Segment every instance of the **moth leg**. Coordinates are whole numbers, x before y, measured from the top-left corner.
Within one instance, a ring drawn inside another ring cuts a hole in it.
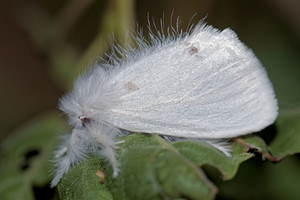
[[[114,145],[121,144],[122,144],[126,141],[122,140],[121,140],[116,142],[115,141]]]
[[[67,146],[63,146],[61,147],[57,150],[54,152],[54,157],[55,159],[60,157],[67,153],[68,149]]]
[[[115,129],[104,129],[108,127],[101,127],[99,128],[95,127],[91,127],[90,132],[91,132],[93,136],[101,146],[101,152],[104,157],[109,163],[112,166],[113,170],[113,176],[114,178],[117,177],[119,171],[118,164],[115,154],[114,149],[117,149],[118,147],[116,145],[124,142],[122,141],[115,141],[115,137],[114,136],[118,133],[117,131],[119,130]]]
[[[114,143],[111,147],[114,149],[120,149],[120,147],[116,145],[121,144],[122,144],[126,141],[122,140],[121,140],[119,141]]]
[[[116,178],[118,176],[119,170],[118,163],[116,159],[115,153],[112,146],[108,145],[106,147],[105,145],[103,149],[102,150],[103,155],[104,155],[109,162],[113,169],[113,178]]]

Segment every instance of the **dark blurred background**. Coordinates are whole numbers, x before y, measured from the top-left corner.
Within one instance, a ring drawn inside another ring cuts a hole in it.
[[[291,106],[300,105],[300,5],[300,0],[188,0],[184,1],[178,0],[114,0],[110,1],[82,0],[65,1],[59,0],[12,0],[0,2],[0,111],[1,128],[0,133],[0,139],[5,137],[32,118],[39,114],[56,108],[59,97],[68,90],[73,79],[96,55],[102,56],[109,45],[109,40],[112,30],[117,40],[125,35],[125,31],[141,27],[147,33],[147,15],[157,23],[164,16],[165,26],[169,25],[171,14],[175,25],[176,17],[180,16],[180,27],[185,29],[190,22],[195,23],[206,16],[206,22],[219,29],[232,28],[243,42],[252,49],[266,68],[273,84],[279,101],[281,111]],[[120,30],[116,30],[115,26],[119,26]],[[253,185],[257,184],[254,179]]]
[[[96,36],[102,21],[102,17],[108,6],[108,1],[79,0],[69,1],[54,0],[50,1],[44,0],[10,0],[1,2],[0,9],[0,95],[1,126],[0,133],[2,138],[25,121],[44,110],[56,108],[58,98],[62,95],[65,89],[59,85],[53,69],[55,53],[60,54],[59,50],[68,47],[74,56],[79,58]],[[267,69],[274,86],[281,105],[295,104],[300,101],[300,94],[299,90],[300,82],[300,1],[296,0],[192,0],[183,1],[177,0],[152,0],[146,1],[136,0],[135,2],[129,1],[132,6],[133,27],[137,24],[146,31],[147,15],[152,17],[157,24],[164,14],[166,26],[173,11],[174,24],[176,16],[180,16],[180,24],[184,29],[191,20],[195,22],[206,16],[206,22],[220,29],[231,27],[238,35],[257,55]],[[63,16],[68,14],[74,16]]]

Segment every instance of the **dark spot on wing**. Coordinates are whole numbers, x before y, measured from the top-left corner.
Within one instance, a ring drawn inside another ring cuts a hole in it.
[[[190,43],[188,42],[183,43],[186,45],[184,46],[190,46]]]
[[[197,57],[199,57],[198,52],[199,54],[199,49],[192,43],[188,42],[184,42],[184,44],[185,48],[186,46],[185,51],[187,51],[188,54],[192,56],[195,55]]]
[[[129,91],[134,91],[139,90],[139,87],[133,83],[132,82],[128,82],[123,86]]]
[[[189,47],[189,51],[190,55],[193,55],[198,53],[198,48],[192,45],[192,46]]]

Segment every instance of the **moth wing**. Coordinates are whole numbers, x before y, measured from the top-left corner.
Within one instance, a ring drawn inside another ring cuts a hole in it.
[[[251,50],[241,43],[233,31],[229,29],[220,32],[209,27],[198,27],[188,36],[183,37],[172,42],[163,42],[154,47],[142,51],[139,58],[126,64],[110,81],[118,91],[122,91],[120,102],[112,108],[107,117],[107,122],[121,128],[135,132],[154,133],[180,137],[199,138],[228,138],[258,131],[273,123],[277,115],[277,103],[272,86],[264,69]]]

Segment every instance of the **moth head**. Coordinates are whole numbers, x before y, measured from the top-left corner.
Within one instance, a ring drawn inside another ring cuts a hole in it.
[[[93,70],[85,74],[78,77],[75,82],[72,91],[71,91],[60,99],[59,104],[59,109],[63,111],[68,117],[68,121],[70,125],[75,128],[85,127],[92,123],[101,121],[104,117],[104,112],[112,105],[112,101],[114,101],[116,95],[113,92],[111,95],[111,89],[103,86],[104,82],[107,78],[107,72],[100,67],[98,67]],[[109,94],[107,95],[101,95],[103,94]]]
[[[78,118],[81,122],[82,123],[82,127],[84,127],[84,128],[91,123],[91,119],[87,117],[83,116],[78,116]]]
[[[76,128],[84,127],[88,126],[91,122],[91,115],[89,111],[89,109],[87,109],[71,94],[69,94],[60,99],[59,105],[59,109],[65,113],[68,117],[68,123],[69,123],[71,127]]]

